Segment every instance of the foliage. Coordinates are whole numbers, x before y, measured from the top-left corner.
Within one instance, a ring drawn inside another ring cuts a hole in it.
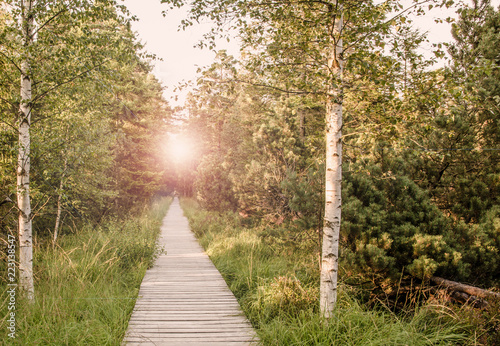
[[[128,210],[133,207],[139,207],[145,204],[156,194],[165,190],[167,171],[167,166],[162,157],[161,146],[166,137],[167,130],[170,126],[170,118],[172,111],[162,95],[163,89],[157,79],[151,73],[153,68],[148,64],[138,59],[122,71],[116,93],[120,100],[114,104],[114,114],[116,118],[114,128],[117,138],[113,149],[116,156],[112,175],[116,183],[117,195],[115,208]]]
[[[363,174],[349,173],[346,177],[344,212],[345,223],[343,227],[342,241],[345,249],[343,253],[344,260],[353,265],[349,270],[355,272],[362,272],[368,275],[384,277],[389,274],[395,278],[405,267],[414,275],[421,278],[427,278],[450,267],[459,267],[462,256],[457,252],[452,224],[431,202],[427,194],[410,179],[395,172],[383,172],[376,166],[364,167]],[[350,170],[356,171],[356,165],[351,165]]]
[[[34,214],[34,228],[38,237],[53,234],[56,215],[60,215],[64,232],[72,232],[76,226],[90,221],[98,223],[110,213],[127,214],[132,208],[139,209],[163,189],[169,175],[160,150],[152,150],[159,147],[169,125],[170,109],[162,97],[162,86],[151,74],[152,68],[148,60],[153,57],[143,52],[130,28],[131,18],[125,7],[113,1],[67,3],[62,1],[52,2],[50,6],[44,6],[44,1],[37,1],[35,11],[38,26],[37,37],[30,52],[31,73],[34,83],[31,162],[33,166],[31,184]],[[20,9],[16,6],[1,6],[0,35],[2,42],[0,85],[0,132],[2,144],[2,163],[1,167],[2,199],[15,199],[16,138],[15,127],[19,101],[19,64],[22,59],[16,19]],[[0,206],[2,214],[2,230],[14,227],[16,214],[9,202]]]
[[[499,63],[498,58],[500,38],[498,31],[500,24],[500,9],[495,10],[487,1],[473,1],[473,6],[461,8],[460,18],[453,27],[452,31],[455,41],[448,47],[453,60],[448,72],[454,75],[454,79],[457,83],[451,91],[454,104],[451,109],[456,130],[450,133],[463,148],[472,148],[466,152],[464,161],[455,174],[456,180],[456,193],[449,194],[453,212],[468,221],[478,222],[485,212],[499,203],[498,197],[500,190],[498,171],[500,164],[500,152],[497,147],[500,142],[500,128],[499,124],[500,108]],[[463,176],[464,171],[469,173]]]
[[[386,8],[368,4],[349,18],[344,39],[348,41],[366,33],[366,41],[346,52],[345,59],[343,106],[345,122],[343,129],[344,158],[343,226],[341,230],[345,275],[364,278],[379,284],[395,283],[403,272],[424,279],[437,275],[485,286],[497,284],[498,236],[491,227],[498,202],[498,161],[495,92],[495,33],[497,12],[485,3],[459,9],[460,17],[454,28],[456,43],[448,45],[453,60],[447,69],[432,69],[434,60],[425,58],[418,49],[427,37],[414,29],[403,15],[383,22],[400,5],[388,2]],[[231,107],[209,108],[191,107],[191,122],[213,152],[200,161],[197,186],[198,191],[207,190],[208,176],[220,178],[212,185],[228,196],[237,198],[237,211],[252,218],[260,217],[273,224],[285,224],[296,233],[296,239],[320,239],[322,225],[324,146],[323,116],[325,109],[324,85],[328,83],[320,64],[328,40],[321,40],[326,18],[312,15],[327,3],[304,3],[262,10],[260,2],[249,4],[230,2],[238,6],[226,17],[217,17],[219,7],[198,0],[193,4],[190,19],[210,17],[219,24],[231,19],[249,51],[245,50],[239,65],[222,53],[220,61],[204,71],[193,96],[207,104],[223,102]],[[224,198],[213,191],[215,205],[224,206]],[[301,42],[314,31],[317,41]],[[224,130],[239,125],[239,132]],[[377,30],[367,30],[371,22]],[[209,38],[218,35],[216,27]]]
[[[195,183],[195,188],[197,192],[197,198],[202,206],[208,210],[216,210],[221,211],[230,210],[234,210],[236,206],[236,201],[232,189],[232,185],[228,174],[227,165],[220,154],[214,153],[214,154],[205,156],[197,169],[197,177]]]

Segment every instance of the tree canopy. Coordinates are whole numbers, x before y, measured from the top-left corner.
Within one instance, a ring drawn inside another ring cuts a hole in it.
[[[161,84],[151,73],[150,56],[144,53],[129,25],[132,19],[125,7],[114,1],[76,2],[31,0],[33,1],[1,1],[0,6],[0,64],[2,68],[0,75],[0,136],[2,144],[1,180],[2,184],[2,230],[4,238],[17,228],[15,219],[18,212],[26,226],[20,227],[20,249],[31,253],[34,240],[31,225],[32,220],[35,238],[57,240],[57,234],[73,232],[83,223],[98,223],[109,214],[125,214],[169,188],[163,184],[167,177],[168,166],[159,153],[151,150],[161,142],[167,132],[171,111],[163,97]],[[31,259],[29,253],[25,258],[21,255],[21,283],[29,297],[33,297]],[[17,173],[18,207],[13,206]]]
[[[188,27],[205,18],[216,24],[200,44],[213,49],[217,37],[226,37],[232,29],[242,43],[241,59],[237,62],[220,52],[218,61],[202,72],[188,108],[191,115],[186,128],[203,136],[206,153],[199,165],[195,179],[196,195],[204,207],[215,210],[237,209],[243,217],[256,218],[294,229],[300,234],[320,239],[324,224],[325,154],[325,113],[333,102],[342,105],[343,118],[342,133],[342,222],[340,230],[340,274],[344,281],[355,283],[360,273],[378,287],[391,280],[399,280],[401,273],[425,280],[435,275],[482,285],[498,284],[495,263],[499,247],[498,228],[498,118],[497,82],[498,58],[498,12],[486,1],[476,1],[470,6],[457,6],[459,17],[453,26],[454,42],[446,43],[450,60],[444,68],[435,68],[436,59],[424,57],[419,49],[427,36],[413,28],[407,13],[421,15],[434,6],[453,6],[451,1],[412,2],[409,8],[403,8],[400,2],[318,1],[225,1],[219,2],[193,1],[183,26]],[[344,27],[335,34],[332,30],[341,13]],[[336,66],[332,59],[343,63],[342,75],[333,73]],[[341,39],[344,43],[336,56],[332,51]],[[183,1],[163,1],[173,6],[183,6]],[[436,50],[438,58],[444,52]]]

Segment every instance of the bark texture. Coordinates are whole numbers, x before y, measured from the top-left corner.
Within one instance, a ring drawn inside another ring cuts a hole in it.
[[[438,277],[431,277],[431,280],[435,283],[439,285],[447,288],[450,290],[462,292],[466,293],[469,295],[478,297],[484,299],[500,299],[500,293],[482,289],[477,287],[468,285],[453,281]]]
[[[67,156],[66,158],[65,156],[63,173],[62,172],[59,188],[59,192],[57,202],[57,211],[55,224],[53,238],[54,245],[57,240],[58,235],[58,231],[60,226],[62,211],[62,197],[63,193],[64,179],[66,175],[67,165]],[[60,153],[64,156],[64,152]]]
[[[343,70],[342,51],[342,41],[340,37],[342,29],[342,18],[336,18],[334,34],[335,43],[328,65],[333,76],[329,92],[326,110],[326,170],[325,193],[325,208],[323,232],[320,289],[320,312],[326,318],[330,317],[335,306],[337,299],[338,256],[341,216],[342,151],[342,87],[341,82]]]
[[[19,145],[17,175],[17,200],[19,211],[19,222],[18,226],[19,236],[19,284],[29,301],[34,299],[33,262],[32,229],[32,215],[30,199],[30,136],[31,114],[32,84],[30,73],[29,52],[31,44],[33,40],[33,28],[34,24],[33,15],[33,2],[30,0],[22,0],[22,16],[24,47],[24,60],[21,66],[21,89],[20,87],[21,99],[19,113]]]

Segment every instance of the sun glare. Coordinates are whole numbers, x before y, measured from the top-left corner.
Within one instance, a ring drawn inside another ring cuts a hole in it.
[[[186,162],[193,158],[194,152],[194,148],[193,144],[191,140],[184,136],[174,134],[170,135],[169,146],[168,151],[170,156],[175,162],[179,163]]]

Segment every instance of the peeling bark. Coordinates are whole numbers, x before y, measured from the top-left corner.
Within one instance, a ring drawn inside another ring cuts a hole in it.
[[[325,193],[325,207],[323,235],[320,289],[320,312],[326,318],[331,317],[337,298],[338,255],[341,215],[342,147],[342,89],[341,82],[343,70],[341,33],[343,18],[336,18],[334,33],[335,44],[328,64],[335,81],[330,87],[326,110],[326,170]]]
[[[33,28],[34,24],[33,15],[33,4],[32,0],[22,0],[22,18],[24,45],[24,60],[21,65],[21,89],[20,87],[21,99],[19,113],[19,143],[17,177],[17,200],[19,211],[19,222],[18,226],[19,238],[19,284],[27,299],[31,301],[34,299],[33,260],[32,231],[32,214],[30,200],[30,136],[31,114],[32,84],[30,73],[29,54],[29,49],[33,39]]]

